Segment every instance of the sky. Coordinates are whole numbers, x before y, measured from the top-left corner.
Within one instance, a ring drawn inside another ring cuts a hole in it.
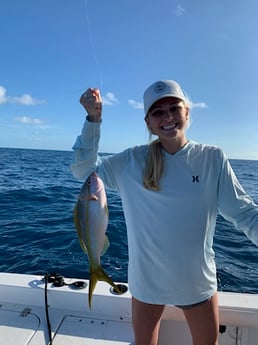
[[[188,139],[221,147],[229,158],[258,160],[258,0],[187,0],[183,1],[165,0],[18,0],[0,0],[0,147],[64,150],[71,150],[76,138],[80,133],[85,117],[85,111],[79,103],[80,95],[89,87],[99,87],[103,98],[103,112],[102,133],[99,152],[120,152],[128,147],[148,143],[149,137],[144,121],[143,102],[142,96],[145,89],[156,80],[171,79],[178,81],[191,100],[192,106],[191,114],[192,122],[187,134]]]

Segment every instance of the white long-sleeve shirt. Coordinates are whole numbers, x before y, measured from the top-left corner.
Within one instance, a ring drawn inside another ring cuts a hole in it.
[[[114,189],[120,194],[122,202],[127,228],[129,258],[128,271],[128,280],[130,291],[134,297],[146,303],[161,304],[187,305],[197,303],[211,297],[217,289],[216,268],[213,247],[213,239],[218,211],[226,219],[234,223],[236,227],[244,232],[254,243],[258,246],[258,207],[245,192],[239,183],[230,165],[223,152],[217,147],[199,144],[191,141],[173,156],[163,150],[164,164],[164,171],[160,181],[160,191],[149,191],[143,185],[143,173],[148,150],[148,145],[134,147],[115,155],[103,157],[99,157],[97,153],[100,134],[100,123],[94,123],[86,121],[81,134],[77,139],[74,145],[74,159],[71,169],[74,176],[80,179],[85,179],[95,169],[98,173],[106,187]]]

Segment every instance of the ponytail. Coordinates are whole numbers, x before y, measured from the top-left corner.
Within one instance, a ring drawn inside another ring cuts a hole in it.
[[[163,160],[161,148],[161,144],[159,139],[156,140],[149,144],[149,150],[146,162],[144,174],[143,179],[143,183],[145,188],[153,191],[159,191],[160,187],[159,183],[163,170]]]

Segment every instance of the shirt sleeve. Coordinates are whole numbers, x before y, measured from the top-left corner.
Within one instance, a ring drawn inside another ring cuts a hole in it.
[[[97,167],[99,159],[98,152],[99,143],[100,137],[100,122],[91,122],[86,120],[82,129],[81,135],[78,136],[72,148],[74,152],[73,157],[72,163],[70,167],[72,173],[74,177],[81,180],[85,180]]]
[[[98,154],[101,122],[91,122],[86,120],[82,129],[81,135],[78,136],[73,147],[73,151],[74,151],[72,163],[70,167],[74,177],[81,180],[86,180],[89,175],[94,171],[96,171],[105,184],[105,187],[119,191],[119,184],[118,180],[121,173],[125,168],[130,156],[130,150],[126,150],[118,154],[101,156]]]
[[[255,204],[252,199],[245,191],[239,182],[228,160],[225,156],[221,150],[222,159],[222,163],[221,172],[219,180],[218,191],[218,205],[220,214],[227,220],[232,222],[237,229],[242,230],[251,241],[258,246],[258,205]]]

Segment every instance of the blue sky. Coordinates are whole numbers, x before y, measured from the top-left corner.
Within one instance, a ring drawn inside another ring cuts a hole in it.
[[[147,143],[149,138],[145,127],[142,98],[145,88],[158,79],[174,79],[180,83],[192,101],[192,124],[188,131],[188,138],[199,142],[220,145],[229,158],[258,159],[258,23],[257,19],[258,5],[257,0],[187,0],[183,1],[163,0],[43,0],[2,0],[0,4],[0,35],[1,49],[0,72],[0,147],[7,147],[70,150],[83,124],[85,113],[78,101],[81,94],[87,87],[100,87],[103,98],[103,120],[100,152],[118,152],[130,146]]]

